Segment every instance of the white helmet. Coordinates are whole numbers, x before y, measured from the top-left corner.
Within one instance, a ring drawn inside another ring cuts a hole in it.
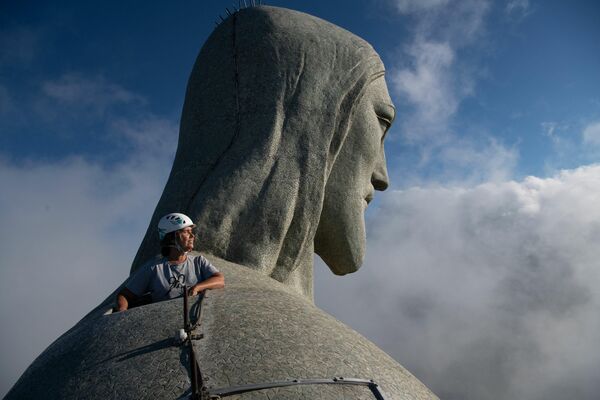
[[[166,235],[171,232],[177,231],[184,228],[192,226],[193,228],[195,225],[190,218],[184,214],[180,213],[171,213],[166,215],[161,218],[158,224],[159,239],[162,241],[165,236]]]

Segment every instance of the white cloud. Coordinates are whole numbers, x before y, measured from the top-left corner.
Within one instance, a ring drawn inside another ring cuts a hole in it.
[[[594,351],[600,326],[599,306],[600,261],[600,164],[562,172],[549,179],[530,177],[520,182],[509,181],[471,186],[416,187],[383,195],[383,201],[369,222],[368,254],[365,265],[356,275],[340,278],[317,270],[316,289],[317,303],[347,322],[380,345],[444,399],[522,399],[531,400],[571,398],[575,392],[578,399],[595,399],[600,387],[595,375],[600,365],[600,355]]]
[[[425,11],[437,8],[448,4],[449,0],[395,0],[394,2],[396,7],[399,12],[406,14]]]
[[[490,8],[490,0],[463,0],[461,1],[446,1],[434,2],[435,6],[427,7],[415,7],[415,12],[411,13],[406,13],[414,18],[413,33],[415,39],[449,42],[453,49],[457,49],[474,44],[475,41],[481,38],[481,34],[485,32],[485,21]]]
[[[119,85],[109,81],[100,76],[94,77],[90,77],[74,73],[69,74],[65,74],[56,80],[51,80],[43,82],[41,86],[42,94],[48,97],[53,108],[60,107],[63,114],[67,106],[77,112],[82,109],[93,115],[103,115],[109,107],[131,104],[145,104],[145,99],[141,96],[125,89]],[[50,104],[45,103],[47,107]]]
[[[14,164],[0,158],[0,180],[4,189],[0,192],[0,244],[0,292],[3,300],[0,306],[0,320],[5,321],[0,329],[0,352],[3,356],[0,360],[0,396],[6,392],[24,370],[41,351],[100,302],[125,279],[170,170],[175,151],[177,127],[175,122],[149,116],[145,119],[132,121],[120,120],[116,125],[121,129],[114,134],[121,136],[117,142],[126,142],[132,149],[128,156],[120,163],[107,167],[82,158],[72,158],[53,163],[31,161]]]
[[[552,147],[552,151],[544,158],[544,168],[547,174],[551,174],[563,168],[575,165],[583,165],[596,162],[600,153],[600,146],[594,143],[593,134],[593,124],[588,125],[588,139],[584,136],[585,129],[581,130],[579,123],[572,121],[547,121],[541,123],[542,133],[551,141]]]
[[[436,177],[437,181],[443,181],[450,182],[459,180],[465,182],[486,182],[490,181],[495,182],[507,179],[512,176],[518,160],[518,153],[516,149],[507,148],[498,142],[493,138],[489,138],[487,142],[482,145],[476,145],[472,140],[456,139],[450,144],[443,146],[439,149],[438,155],[439,159],[445,166],[444,170]]]
[[[587,125],[584,129],[582,135],[584,144],[587,144],[596,146],[600,145],[600,122],[595,122]]]
[[[506,5],[505,10],[506,14],[512,17],[517,17],[515,18],[521,19],[527,16],[531,13],[531,9],[529,0],[509,0]]]
[[[555,122],[549,121],[545,122],[541,122],[541,126],[544,131],[545,135],[549,137],[553,142],[557,140],[556,131],[559,126],[559,124]]]
[[[144,118],[137,120],[119,118],[112,121],[109,128],[112,132],[135,146],[140,151],[159,152],[165,154],[174,154],[176,142],[175,140],[178,129],[177,122],[149,115]]]
[[[0,292],[3,298],[0,308],[0,321],[11,321],[1,326],[0,396],[4,395],[23,371],[43,349],[101,301],[128,276],[130,266],[170,171],[176,148],[178,123],[146,112],[143,97],[101,77],[90,77],[79,74],[66,74],[57,80],[44,82],[34,105],[40,114],[57,120],[45,125],[60,135],[87,132],[82,126],[94,126],[90,135],[101,136],[117,150],[118,161],[97,162],[81,156],[51,162],[26,160],[8,161],[0,152],[0,180],[4,189],[0,192],[0,237]],[[0,105],[11,104],[8,92],[0,85]],[[25,104],[23,109],[31,109],[33,104]]]
[[[419,131],[422,135],[426,132],[437,132],[446,127],[448,118],[455,113],[458,103],[457,95],[454,91],[453,83],[450,71],[454,61],[454,52],[448,43],[416,42],[411,45],[407,52],[413,63],[412,67],[397,71],[390,76],[393,86],[402,100],[407,102],[414,106],[416,110],[414,118],[418,121],[413,129]],[[410,137],[415,137],[419,133],[407,132]]]
[[[462,100],[473,93],[474,85],[473,67],[460,57],[460,50],[473,44],[481,35],[484,30],[484,22],[489,9],[489,1],[470,0],[458,2],[395,2],[399,9],[406,14],[414,14],[411,43],[402,50],[396,65],[392,66],[390,75],[394,90],[402,103],[406,103],[412,107],[412,112],[403,115],[403,130],[410,140],[425,140],[429,142],[436,139],[445,140],[448,135],[450,121]]]
[[[481,132],[480,137],[460,137],[450,134],[445,137],[437,137],[437,142],[431,143],[412,143],[404,147],[401,154],[392,153],[393,157],[388,158],[393,165],[389,172],[391,181],[395,188],[406,188],[414,186],[437,184],[453,184],[457,183],[472,185],[488,181],[495,182],[510,179],[514,174],[520,155],[519,149],[515,146],[509,147],[505,145],[492,136]]]
[[[401,135],[399,140],[413,154],[419,154],[418,173],[428,169],[442,171],[439,180],[454,180],[483,181],[487,179],[498,180],[507,178],[516,166],[518,155],[517,149],[503,143],[485,130],[479,130],[460,128],[456,117],[462,103],[465,99],[474,95],[478,76],[482,74],[479,61],[474,55],[473,48],[485,46],[485,41],[486,21],[491,5],[488,0],[467,0],[463,1],[415,2],[392,2],[400,12],[410,18],[406,20],[410,25],[410,38],[397,57],[397,61],[389,69],[389,81],[399,107],[399,117],[396,123]],[[405,174],[415,175],[414,167],[404,168],[402,183],[407,181]]]

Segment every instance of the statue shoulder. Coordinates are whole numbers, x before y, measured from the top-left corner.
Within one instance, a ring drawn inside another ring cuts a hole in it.
[[[226,276],[228,283],[226,289],[210,291],[206,294],[202,304],[202,315],[199,327],[203,338],[194,343],[203,375],[211,377],[207,384],[210,390],[249,383],[264,383],[297,379],[342,377],[374,380],[392,398],[397,398],[401,393],[414,392],[419,394],[418,399],[436,399],[435,395],[405,369],[374,344],[352,329],[320,309],[303,297],[290,290],[283,284],[241,266],[224,264],[216,261],[217,265]],[[341,398],[340,388],[312,388],[296,389],[306,392],[301,398]],[[353,398],[363,398],[357,389],[346,389],[358,392],[342,392]],[[372,398],[368,392],[364,398]]]

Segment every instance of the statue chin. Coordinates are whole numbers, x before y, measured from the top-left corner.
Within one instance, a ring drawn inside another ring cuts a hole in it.
[[[355,272],[361,267],[364,259],[366,244],[366,233],[364,217],[362,210],[355,208],[350,208],[341,213],[333,207],[327,207],[321,215],[321,219],[314,240],[314,251],[327,265],[334,274],[340,276]],[[335,214],[332,210],[336,210]]]
[[[316,252],[334,274],[340,276],[356,272],[360,267],[362,263],[362,258],[360,261],[352,260],[347,261],[339,258],[332,259],[322,255],[316,251]]]
[[[315,241],[315,252],[325,263],[334,274],[340,276],[356,272],[362,265],[364,257],[365,239],[359,240],[352,242],[345,240],[341,243],[334,244],[329,241],[323,242],[319,240],[318,232]]]

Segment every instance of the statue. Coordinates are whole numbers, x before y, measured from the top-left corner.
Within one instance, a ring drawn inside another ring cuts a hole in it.
[[[189,215],[199,228],[198,246],[226,276],[227,288],[208,293],[202,304],[202,315],[194,347],[207,390],[246,384],[334,377],[373,379],[391,399],[436,399],[424,385],[369,341],[313,306],[313,252],[317,253],[335,274],[342,275],[356,271],[362,263],[365,247],[364,211],[376,190],[386,190],[388,182],[383,145],[384,136],[396,115],[385,84],[384,67],[378,55],[367,42],[332,24],[300,12],[262,5],[237,11],[218,26],[202,48],[189,80],[181,123],[179,143],[171,174],[132,267],[132,272],[158,251],[158,236],[154,230],[159,217],[175,210]],[[189,378],[183,366],[184,353],[167,340],[180,324],[179,299],[105,315],[113,299],[109,298],[49,347],[30,367],[6,398],[28,397],[39,393],[59,397],[148,397],[173,398],[189,394]],[[242,398],[374,398],[363,386],[305,385],[257,391]]]
[[[364,217],[365,202],[372,198],[373,189],[384,190],[387,184],[382,136],[394,117],[394,110],[384,82],[384,65],[368,43],[342,29],[315,18],[281,9],[260,7],[233,16],[216,30],[203,47],[190,77],[182,116],[179,144],[172,171],[134,263],[134,269],[155,254],[158,244],[155,226],[161,216],[176,209],[188,214],[201,229],[200,246],[206,252],[251,268],[295,288],[300,293],[312,298],[312,261],[315,250],[336,274],[352,273],[361,265],[365,246]]]

